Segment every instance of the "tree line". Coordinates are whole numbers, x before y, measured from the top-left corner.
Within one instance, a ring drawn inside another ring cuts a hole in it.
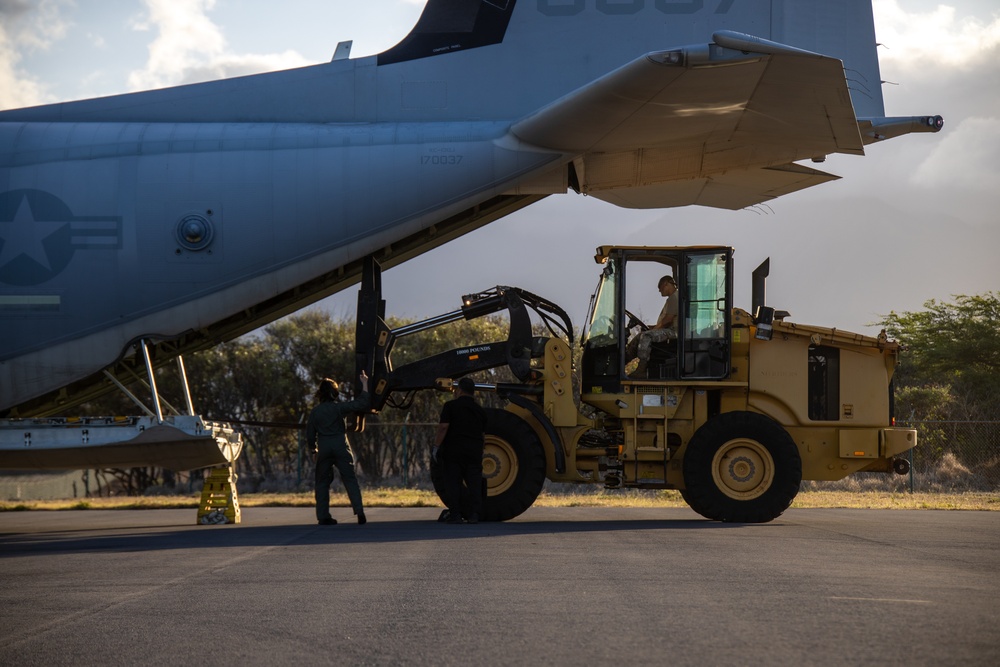
[[[302,479],[308,489],[311,485],[311,467],[300,458],[300,428],[314,403],[314,393],[321,379],[328,377],[339,381],[344,398],[352,398],[355,390],[355,322],[312,309],[283,319],[254,333],[184,358],[196,412],[212,420],[236,422],[246,445],[237,465],[243,487],[255,488],[264,480]],[[928,301],[922,311],[890,313],[878,323],[904,347],[894,380],[896,417],[902,422],[921,423],[921,449],[932,458],[975,444],[958,442],[936,423],[995,420],[1000,412],[1000,296],[995,291],[976,296],[956,296],[952,302]],[[429,452],[442,403],[451,395],[425,390],[399,400],[398,404],[368,418],[365,431],[350,435],[362,476],[370,482],[426,478],[429,473]],[[468,321],[461,321],[414,334],[398,342],[392,358],[396,366],[469,344],[507,340],[508,326],[504,317],[494,316]],[[171,472],[148,468],[110,471],[127,493],[140,493],[148,486],[173,482]],[[88,414],[127,414],[135,409],[119,395],[85,406]],[[160,370],[157,381],[166,397],[179,390],[178,381],[169,368]],[[511,381],[504,368],[474,378],[485,383]],[[1000,451],[997,428],[991,429],[992,451]],[[387,323],[394,330],[410,322],[391,318]],[[498,398],[486,394],[483,399],[499,406]]]
[[[959,295],[948,301],[929,300],[921,311],[891,312],[880,322],[890,337],[899,341],[904,349],[894,378],[897,421],[918,426],[918,454],[933,463],[950,453],[969,466],[1000,467],[1000,329],[1000,292],[988,292],[976,296]],[[982,428],[957,428],[964,424],[981,424]]]

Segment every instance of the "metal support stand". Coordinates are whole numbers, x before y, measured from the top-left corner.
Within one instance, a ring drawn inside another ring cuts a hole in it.
[[[209,476],[205,480],[198,512],[197,523],[203,525],[234,523],[241,523],[241,516],[236,486],[237,474],[232,466],[213,468]]]

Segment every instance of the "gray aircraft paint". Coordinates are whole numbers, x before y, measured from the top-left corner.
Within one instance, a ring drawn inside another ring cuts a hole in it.
[[[735,31],[823,55],[836,65],[840,102],[859,119],[884,116],[870,1],[749,0],[664,1],[556,0],[431,0],[410,37],[383,54],[286,71],[0,113],[0,412],[99,373],[129,353],[135,340],[167,341],[201,331],[273,299],[282,306],[246,318],[245,326],[207,335],[215,343],[352,284],[356,277],[345,269],[369,254],[378,253],[387,266],[494,219],[474,216],[435,237],[435,227],[493,201],[499,216],[547,195],[567,191],[572,161],[580,172],[600,173],[602,154],[547,145],[528,131],[573,115],[575,95],[602,78],[617,86],[614,72],[651,54],[692,45],[692,53],[707,53],[716,31]],[[672,187],[671,181],[760,188],[759,201],[834,177],[799,166],[783,167],[780,157],[754,158],[748,153],[710,173],[662,172],[653,183],[596,181],[593,194],[630,207],[703,204],[738,208],[745,194],[730,202]],[[669,126],[647,146],[625,146],[622,155],[636,158],[659,141],[666,158],[671,155]],[[415,236],[424,239],[413,249],[395,252],[393,245]],[[794,161],[812,156],[808,145],[785,151]],[[763,166],[781,184],[757,184]],[[747,59],[753,56],[718,48],[725,58]],[[584,126],[597,122],[583,109],[578,119]],[[446,19],[448,30],[428,30]],[[758,138],[759,150],[772,143]]]

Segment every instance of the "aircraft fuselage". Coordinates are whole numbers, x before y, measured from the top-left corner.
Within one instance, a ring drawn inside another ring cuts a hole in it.
[[[794,162],[838,152],[861,155],[865,142],[862,117],[879,118],[883,113],[870,0],[694,0],[689,2],[574,0],[429,0],[417,26],[401,43],[381,54],[280,72],[0,113],[0,415],[15,409],[21,417],[50,414],[89,386],[104,386],[141,338],[151,345],[155,362],[234,337],[356,282],[362,258],[375,254],[386,268],[544,197],[574,189],[622,206],[661,207],[695,204],[737,209],[836,178]],[[65,392],[42,406],[29,403],[63,388]]]

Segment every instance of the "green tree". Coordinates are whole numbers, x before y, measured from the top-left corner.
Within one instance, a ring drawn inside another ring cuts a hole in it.
[[[927,301],[922,312],[891,312],[882,322],[888,334],[903,344],[901,363],[894,380],[896,388],[896,414],[900,419],[915,423],[919,433],[919,456],[929,463],[939,462],[950,452],[969,466],[980,467],[990,465],[1000,444],[1000,432],[987,424],[977,425],[965,422],[990,422],[1000,413],[1000,332],[997,327],[1000,317],[1000,295],[994,291],[977,296],[955,296],[953,302]]]
[[[924,311],[891,313],[880,322],[891,336],[905,347],[896,376],[896,387],[939,388],[937,394],[912,394],[914,402],[900,406],[899,414],[907,416],[912,409],[917,419],[945,418],[955,420],[975,420],[994,419],[1000,407],[1000,329],[996,326],[1000,319],[1000,293],[988,292],[978,296],[957,295],[951,303],[930,300],[924,304]],[[942,400],[941,389],[947,389],[947,400]],[[936,395],[938,400],[927,402]]]
[[[349,397],[353,396],[355,384],[354,372],[355,366],[355,325],[353,320],[334,321],[327,312],[313,310],[304,312],[285,318],[265,327],[263,336],[275,346],[276,351],[285,361],[304,385],[306,391],[315,391],[321,379],[329,377],[341,384],[341,391]]]
[[[193,356],[188,365],[196,411],[211,419],[250,422],[236,425],[244,439],[244,452],[237,465],[240,472],[258,480],[293,471],[297,462],[296,434],[294,430],[271,428],[260,424],[296,422],[304,407],[302,384],[288,358],[282,355],[276,342],[265,335],[247,337],[228,342]]]

